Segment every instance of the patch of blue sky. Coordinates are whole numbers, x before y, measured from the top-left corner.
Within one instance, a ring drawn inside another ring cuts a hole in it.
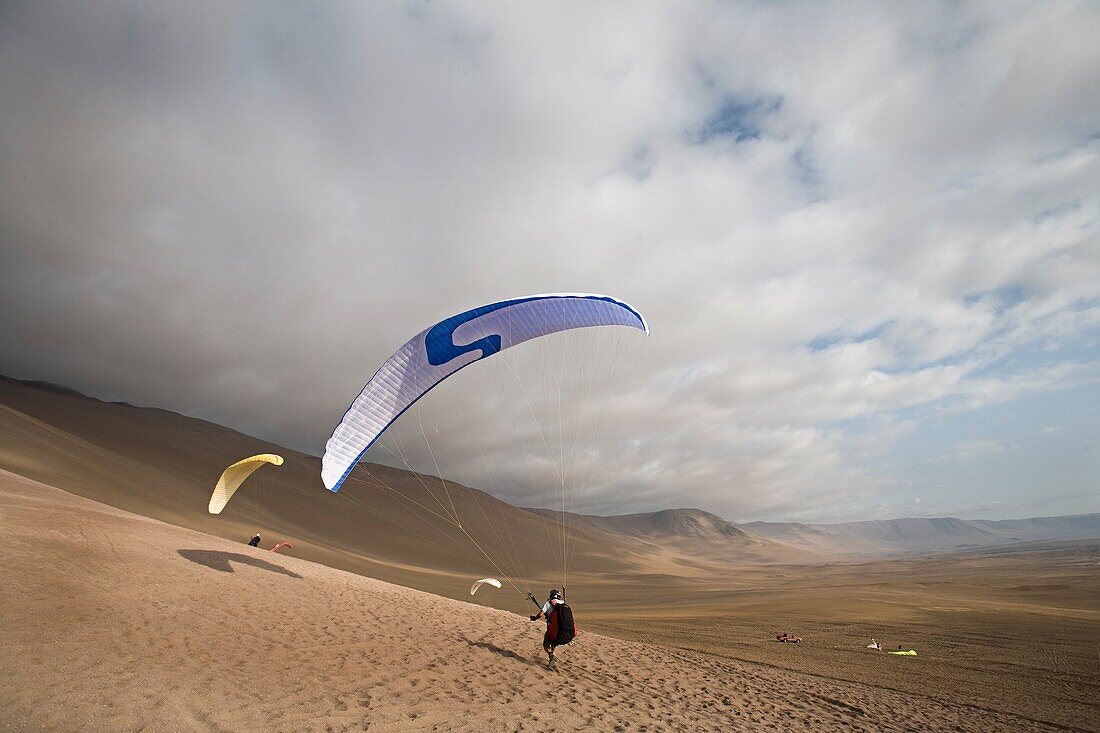
[[[1086,365],[1084,374],[1071,385],[1060,389],[1055,383],[1046,389],[1029,392],[1018,397],[986,407],[969,410],[944,410],[964,403],[970,398],[964,394],[951,395],[932,402],[888,410],[834,422],[832,426],[847,435],[855,436],[875,433],[882,430],[882,423],[932,425],[938,432],[942,421],[949,419],[960,425],[965,425],[969,416],[984,415],[978,419],[985,424],[997,410],[1012,410],[1011,405],[1019,403],[1027,405],[1055,405],[1065,394],[1094,385],[1100,385],[1100,379],[1089,380],[1087,365],[1100,365],[1100,331],[1091,338],[1077,338],[1071,343],[1055,349],[1041,348],[1016,349],[1006,356],[967,373],[966,380],[995,379],[1009,381],[1039,374],[1044,368],[1067,364]],[[958,356],[928,365],[908,365],[877,370],[885,374],[904,374],[915,370],[959,362]],[[1096,367],[1094,377],[1100,377],[1100,369]]]
[[[1088,334],[1079,335],[1070,341],[1060,343],[1052,342],[1041,342],[1026,348],[1017,348],[971,372],[970,378],[997,377],[1007,377],[1013,374],[1024,374],[1036,372],[1043,368],[1059,364],[1075,363],[1077,364],[1100,363],[1100,332],[1096,332],[1091,339]]]
[[[851,438],[858,438],[862,436],[879,436],[883,435],[888,426],[919,423],[923,422],[931,411],[927,404],[918,406],[904,407],[864,414],[849,418],[834,421],[829,425],[831,429]]]
[[[635,146],[622,164],[622,168],[635,180],[642,182],[649,178],[656,163],[656,159],[650,147],[644,142]]]
[[[1074,332],[1067,332],[1039,328],[1034,331],[1032,340],[1026,343],[1014,346],[1005,353],[972,373],[972,377],[996,376],[1005,374],[1034,372],[1046,366],[1064,363],[1100,363],[1100,328],[1092,327]],[[1076,309],[1083,311],[1097,306],[1095,299],[1076,303]]]
[[[1064,218],[1076,213],[1082,208],[1082,202],[1079,200],[1075,200],[1047,208],[1041,211],[1032,218],[1033,224],[1043,224],[1058,219]]]
[[[686,384],[694,381],[701,371],[701,365],[692,365],[683,370],[676,378],[675,382],[679,385]]]
[[[818,352],[827,350],[833,347],[846,342],[846,335],[838,330],[820,335],[811,340],[807,345],[811,351]]]
[[[1012,325],[1009,320],[1001,320],[999,326],[982,343],[964,352],[950,354],[936,360],[922,361],[916,359],[916,355],[898,347],[895,364],[882,364],[877,369],[887,375],[896,375],[923,369],[956,365],[976,359],[985,359],[986,363],[968,374],[970,378],[1027,373],[1056,363],[1100,361],[1100,329],[1095,327],[1075,332],[1053,329],[1048,331],[1041,328],[1033,329],[1025,341],[1014,342],[1011,338]],[[1017,283],[994,290],[975,293],[965,298],[966,305],[974,307],[983,302],[996,313],[1001,314],[1026,301],[1028,297],[1024,288]],[[893,323],[885,323],[875,330],[869,331],[860,338],[852,338],[841,332],[822,334],[807,344],[812,351],[819,351],[842,344],[879,337]],[[1098,306],[1097,299],[1083,299],[1072,305],[1070,310],[1085,311]]]
[[[969,411],[944,413],[926,409],[896,412],[918,421],[917,427],[873,453],[864,467],[867,473],[891,483],[884,493],[901,506],[919,499],[930,513],[999,518],[1100,511],[1100,497],[1096,477],[1100,475],[1100,414],[1089,406],[1100,403],[1100,382],[1063,390],[1029,394],[1012,401]],[[1092,497],[1082,505],[1082,495]]]
[[[808,348],[814,352],[820,352],[842,344],[860,343],[876,339],[882,336],[895,321],[887,320],[875,325],[871,328],[861,332],[855,332],[839,329],[819,335],[807,343]]]
[[[735,95],[725,95],[717,107],[697,129],[689,136],[695,144],[704,144],[718,138],[730,139],[737,143],[759,139],[763,131],[763,123],[766,117],[779,111],[783,103],[783,98],[778,96],[769,97],[763,96],[748,98]]]
[[[812,203],[824,199],[823,186],[823,176],[814,159],[812,151],[808,144],[797,147],[791,156],[791,162],[795,173],[795,177],[801,189],[810,195]]]
[[[971,293],[964,297],[964,303],[969,306],[985,302],[991,304],[999,311],[1010,308],[1023,302],[1027,299],[1027,293],[1022,284],[1018,282],[1014,282],[999,288]]]

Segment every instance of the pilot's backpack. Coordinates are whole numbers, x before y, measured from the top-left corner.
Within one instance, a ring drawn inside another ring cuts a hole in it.
[[[566,603],[556,604],[553,610],[557,615],[557,628],[555,640],[555,645],[564,645],[572,642],[576,634],[575,621],[570,607]]]

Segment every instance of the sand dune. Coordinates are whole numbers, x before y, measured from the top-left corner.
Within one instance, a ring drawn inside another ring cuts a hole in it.
[[[538,627],[517,614],[474,606],[235,543],[114,509],[5,472],[0,475],[0,576],[5,600],[0,609],[0,645],[5,682],[0,693],[0,722],[14,730],[382,731],[393,730],[826,730],[1054,730],[1036,721],[971,706],[678,650],[583,633],[577,645],[564,650],[559,671],[542,666]]]
[[[88,719],[101,730],[151,729],[290,730],[331,729],[451,727],[509,728],[547,728],[545,713],[561,728],[691,729],[815,727],[1010,729],[1051,726],[1075,730],[1100,730],[1100,662],[1095,643],[1100,625],[1100,542],[1019,543],[949,555],[832,563],[697,510],[679,509],[620,517],[572,517],[578,552],[567,586],[586,633],[583,644],[567,651],[578,691],[545,701],[546,671],[537,666],[539,631],[521,617],[531,606],[513,587],[467,595],[471,579],[495,574],[421,505],[447,494],[470,528],[503,556],[525,565],[516,580],[541,594],[560,580],[549,573],[545,555],[558,520],[497,501],[480,490],[373,465],[368,476],[387,484],[351,483],[336,497],[319,486],[317,459],[172,412],[106,403],[63,390],[0,379],[0,468],[102,503],[91,502],[7,475],[9,496],[0,507],[3,637],[4,711],[15,727],[72,729]],[[222,467],[243,455],[274,450],[288,459],[258,486],[249,486],[216,518],[205,512],[211,486]],[[865,650],[869,636],[918,648],[920,656],[900,661]],[[242,543],[259,526],[268,546],[281,539],[295,543],[287,556],[252,550]],[[800,633],[807,643],[793,648],[770,641],[777,628]],[[497,707],[493,718],[479,718],[475,703]],[[427,596],[377,580],[439,594]]]

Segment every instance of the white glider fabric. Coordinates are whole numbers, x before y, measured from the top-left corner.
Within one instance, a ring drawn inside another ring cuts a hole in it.
[[[411,339],[386,360],[352,403],[328,440],[322,463],[322,480],[327,488],[336,492],[363,455],[394,420],[437,384],[469,364],[526,341],[561,331],[600,326],[627,326],[649,333],[648,325],[640,313],[627,304],[609,296],[590,294],[545,294],[507,300],[482,306],[445,319]]]

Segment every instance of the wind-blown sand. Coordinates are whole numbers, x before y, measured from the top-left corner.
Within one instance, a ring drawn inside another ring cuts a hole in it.
[[[851,682],[584,633],[576,645],[563,651],[560,670],[546,670],[539,645],[541,626],[512,613],[451,600],[180,528],[91,501],[7,472],[0,472],[0,670],[0,723],[13,730],[379,731],[420,729],[463,730],[956,730],[1065,730],[1018,716]]]

